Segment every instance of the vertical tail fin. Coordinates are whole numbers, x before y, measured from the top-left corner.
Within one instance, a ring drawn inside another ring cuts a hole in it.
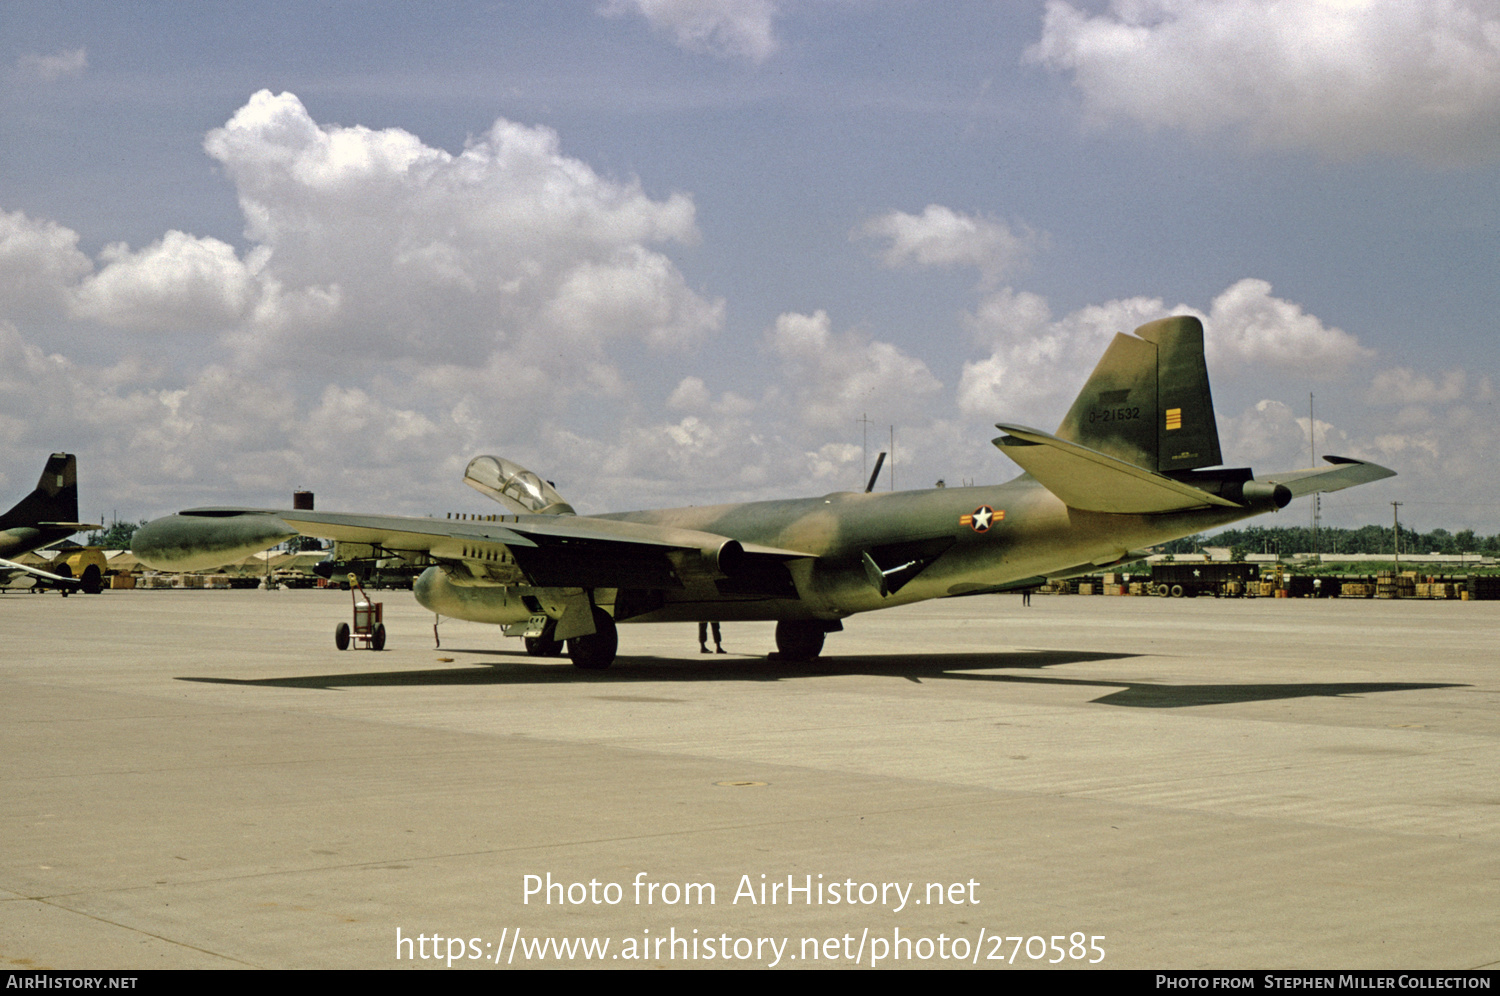
[[[1117,334],[1057,431],[1056,436],[1152,471],[1164,473],[1218,465],[1222,459],[1203,349],[1203,329],[1199,319],[1180,315],[1139,326],[1134,335]]]
[[[78,519],[76,456],[66,453],[54,453],[49,458],[35,490],[0,518],[0,529],[16,526],[33,526],[44,523],[76,523]]]

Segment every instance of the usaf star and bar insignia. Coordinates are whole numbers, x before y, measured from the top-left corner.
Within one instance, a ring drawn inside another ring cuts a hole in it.
[[[994,523],[1003,520],[1005,516],[1005,510],[996,511],[989,506],[981,506],[970,513],[960,516],[960,524],[968,527],[978,533],[986,533]]]

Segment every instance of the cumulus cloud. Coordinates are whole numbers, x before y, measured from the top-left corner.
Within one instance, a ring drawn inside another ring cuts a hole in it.
[[[162,239],[135,253],[122,243],[109,245],[100,253],[102,268],[82,281],[74,294],[73,310],[78,316],[117,326],[142,329],[221,331],[232,327],[246,316],[259,293],[253,273],[228,244],[213,238],[197,238],[178,231],[169,231]]]
[[[722,57],[737,57],[760,63],[773,55],[780,46],[773,27],[780,8],[775,0],[609,0],[600,7],[601,14],[613,17],[635,14],[643,16],[655,30],[669,34],[680,48]]]
[[[0,315],[16,318],[56,314],[68,308],[74,284],[93,269],[93,263],[77,247],[79,237],[77,233],[53,222],[34,220],[19,212],[11,213],[0,211]]]
[[[50,55],[24,54],[17,59],[17,69],[25,76],[46,82],[50,82],[63,78],[81,75],[87,68],[88,64],[86,50],[83,46],[73,50],[63,50]]]
[[[1254,142],[1277,147],[1305,148],[1335,160],[1377,153],[1447,164],[1494,161],[1500,157],[1500,6],[1492,0],[1401,0],[1375,3],[1340,0],[1112,0],[1108,12],[1092,16],[1065,0],[1048,0],[1041,39],[1027,51],[1026,59],[1071,74],[1092,119],[1123,120],[1199,133],[1232,128]]]
[[[713,380],[717,360],[695,366],[692,347],[721,327],[724,303],[691,290],[664,248],[697,239],[693,202],[685,193],[650,197],[636,181],[607,178],[562,151],[556,133],[501,120],[457,152],[434,149],[406,131],[319,124],[294,96],[259,93],[204,143],[240,195],[248,246],[172,230],[141,247],[112,244],[90,259],[72,230],[22,214],[0,212],[0,467],[27,467],[57,448],[81,452],[91,492],[132,517],[197,504],[281,505],[293,487],[313,488],[327,507],[421,513],[476,507],[458,479],[472,454],[500,452],[551,478],[581,510],[743,500],[862,487],[859,418],[896,427],[898,486],[928,486],[935,478],[1003,480],[1007,465],[988,445],[990,423],[1002,417],[1055,426],[1112,334],[1176,312],[1204,318],[1214,382],[1237,401],[1282,397],[1256,389],[1318,374],[1361,394],[1372,356],[1356,339],[1252,279],[1233,283],[1201,310],[1145,296],[1113,300],[1056,317],[1040,295],[994,285],[994,277],[1025,257],[1027,232],[934,205],[918,216],[890,212],[857,234],[880,241],[890,266],[972,266],[984,276],[956,348],[969,359],[949,390],[926,364],[952,356],[922,357],[859,329],[839,330],[826,311],[785,312],[763,333],[759,369],[733,372],[733,391]],[[1362,419],[1319,423],[1326,450],[1387,461],[1418,487],[1438,488],[1459,469],[1488,480],[1490,382],[1472,372],[1394,368],[1375,374]],[[1271,467],[1305,463],[1305,424],[1279,400],[1224,417],[1226,455]],[[88,361],[67,349],[102,326],[130,335],[89,335]]]
[[[1463,400],[1490,402],[1495,395],[1488,376],[1471,377],[1464,369],[1456,369],[1432,376],[1404,367],[1383,370],[1375,376],[1365,399],[1370,403],[1382,406],[1447,404]]]
[[[932,267],[971,266],[979,270],[986,282],[993,282],[1004,273],[1024,264],[1044,239],[1027,227],[1015,232],[1004,222],[989,217],[964,215],[944,206],[933,204],[926,207],[921,215],[892,211],[868,221],[855,233],[860,237],[885,240],[889,243],[882,255],[883,264],[892,268],[907,266]]]
[[[796,418],[805,425],[842,434],[855,419],[875,407],[889,418],[912,418],[942,387],[921,360],[907,355],[892,344],[865,339],[854,331],[834,335],[828,315],[821,310],[811,315],[788,313],[779,316],[767,337],[767,348],[779,362]]]
[[[963,412],[979,418],[1023,418],[1044,428],[1057,423],[1115,332],[1128,332],[1142,324],[1171,314],[1160,299],[1132,298],[1085,308],[1053,321],[1045,301],[1036,295],[1015,292],[1007,288],[987,297],[966,320],[972,335],[993,350],[988,358],[965,363],[958,387],[958,405]]]
[[[980,416],[1010,416],[1036,411],[1058,420],[1113,335],[1171,315],[1193,315],[1205,324],[1205,353],[1216,384],[1295,374],[1299,377],[1325,380],[1339,377],[1374,355],[1347,332],[1326,325],[1293,302],[1276,297],[1267,281],[1245,278],[1215,297],[1207,312],[1181,303],[1169,309],[1160,298],[1135,297],[1087,307],[1054,322],[1043,298],[1007,288],[987,296],[966,319],[972,335],[993,350],[988,358],[965,363],[957,392],[961,410]]]
[[[195,480],[204,491],[247,492],[292,480],[410,506],[439,479],[457,481],[466,455],[562,437],[569,419],[621,432],[637,388],[628,366],[684,356],[722,325],[724,303],[693,292],[661,246],[697,241],[694,205],[684,193],[652,198],[636,181],[606,178],[561,151],[556,133],[501,120],[455,153],[428,146],[408,131],[319,124],[295,96],[262,91],[205,139],[205,148],[235,185],[244,214],[248,248],[172,230],[144,247],[111,244],[90,260],[71,229],[22,214],[0,212],[0,319],[27,324],[5,326],[12,370],[27,386],[6,398],[5,417],[19,424],[36,413],[26,405],[41,384],[74,415],[57,423],[101,444],[136,454],[128,478],[158,482]],[[155,355],[175,370],[149,375],[138,358],[103,366],[81,365],[40,343],[78,341],[76,330],[103,326],[137,333],[117,341],[90,335],[94,354]],[[197,333],[199,344],[184,351],[157,341],[161,332]],[[589,466],[576,447],[557,460],[566,466]],[[369,470],[400,465],[405,472],[371,477]],[[79,448],[64,435],[43,445]],[[736,407],[728,395],[713,410]]]
[[[1244,278],[1213,299],[1209,314],[1202,316],[1206,326],[1206,351],[1210,362],[1226,367],[1239,364],[1298,371],[1319,380],[1335,376],[1374,353],[1360,345],[1355,337],[1338,328],[1327,326],[1314,316],[1306,314],[1298,304],[1272,296],[1272,286],[1264,280]]]
[[[697,240],[693,203],[682,193],[652,200],[635,181],[611,181],[560,151],[557,133],[501,120],[457,154],[427,146],[405,130],[319,125],[295,96],[260,91],[204,144],[235,183],[247,221],[246,236],[267,252],[261,279],[276,282],[282,300],[337,307],[338,317],[309,329],[272,307],[257,315],[256,329],[269,337],[262,350],[273,352],[294,336],[297,347],[345,360],[354,352],[479,364],[501,345],[538,364],[595,360],[608,343],[626,339],[675,349],[693,344],[720,327],[723,305],[692,293],[674,264],[651,245]]]

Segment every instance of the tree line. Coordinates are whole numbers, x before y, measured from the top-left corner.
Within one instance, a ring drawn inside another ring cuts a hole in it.
[[[1359,528],[1323,527],[1317,531],[1315,544],[1312,529],[1308,526],[1266,528],[1258,526],[1227,529],[1211,535],[1197,534],[1170,542],[1162,547],[1163,552],[1175,554],[1196,553],[1204,546],[1227,547],[1242,553],[1277,553],[1281,555],[1316,553],[1326,557],[1341,554],[1393,554],[1393,530],[1391,526],[1367,525]],[[1500,555],[1500,535],[1480,536],[1469,528],[1454,534],[1442,527],[1425,533],[1403,525],[1399,530],[1400,553],[1420,554],[1430,553]]]

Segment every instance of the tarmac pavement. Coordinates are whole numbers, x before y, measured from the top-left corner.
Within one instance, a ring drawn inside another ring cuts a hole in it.
[[[434,648],[431,617],[404,592],[381,592],[390,638],[385,652],[334,649],[333,626],[351,615],[347,592],[131,590],[92,596],[0,595],[0,965],[10,969],[610,967],[977,967],[1475,969],[1500,965],[1500,603],[1047,597],[987,596],[951,599],[849,619],[812,666],[771,661],[772,624],[725,624],[726,656],[700,656],[693,625],[621,626],[621,659],[604,673],[528,656],[494,627],[444,620]]]

